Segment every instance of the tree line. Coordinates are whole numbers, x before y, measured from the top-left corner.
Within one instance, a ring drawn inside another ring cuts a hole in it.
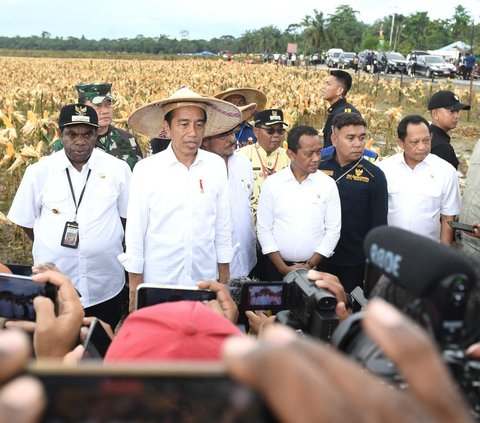
[[[204,51],[216,53],[229,52],[234,54],[247,53],[282,53],[286,51],[287,43],[297,43],[299,53],[308,54],[319,53],[333,47],[342,48],[347,51],[376,50],[395,50],[405,53],[411,50],[436,49],[456,41],[462,41],[470,45],[475,49],[480,37],[479,23],[475,24],[472,15],[461,5],[456,6],[453,17],[446,19],[430,19],[427,12],[418,12],[406,16],[401,14],[389,15],[371,24],[364,23],[358,19],[359,12],[348,5],[339,5],[333,14],[327,15],[315,9],[312,14],[304,17],[301,22],[291,24],[283,31],[273,25],[266,26],[256,30],[247,30],[238,38],[226,35],[208,40],[199,39],[191,40],[186,38],[178,39],[163,35],[156,37],[146,37],[138,34],[135,38],[105,39],[96,40],[72,37],[53,37],[45,30],[40,36],[20,37],[0,37],[0,49],[30,50],[79,51],[124,53],[176,54],[198,53]]]

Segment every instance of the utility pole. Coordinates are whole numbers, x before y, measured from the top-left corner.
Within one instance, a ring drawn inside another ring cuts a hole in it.
[[[395,20],[395,17],[396,13],[394,12],[392,16],[392,21],[390,34],[389,45],[389,50],[392,50],[392,43]]]

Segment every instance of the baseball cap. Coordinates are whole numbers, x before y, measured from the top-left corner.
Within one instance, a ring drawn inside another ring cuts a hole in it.
[[[112,101],[111,89],[112,83],[89,83],[91,84],[83,83],[75,85],[78,95],[79,101],[84,100],[90,100],[93,104],[98,105],[106,101]]]
[[[58,123],[59,127],[62,128],[66,126],[82,124],[88,125],[93,127],[98,128],[98,117],[96,111],[91,107],[87,105],[77,103],[75,104],[70,104],[63,107],[60,112]]]
[[[219,360],[221,356],[221,348],[226,338],[231,335],[237,335],[242,333],[235,325],[200,301],[179,301],[158,304],[140,309],[129,315],[113,340],[105,356],[105,362],[184,360],[199,360],[212,361]]]
[[[255,126],[258,126],[262,124],[268,126],[280,123],[288,127],[288,125],[283,119],[283,114],[282,110],[278,109],[267,109],[262,111],[255,113],[254,118],[253,118]]]
[[[428,106],[428,110],[431,110],[441,108],[445,108],[450,109],[455,111],[462,110],[470,110],[470,105],[466,104],[460,103],[459,99],[457,95],[451,91],[447,90],[440,90],[431,97]]]

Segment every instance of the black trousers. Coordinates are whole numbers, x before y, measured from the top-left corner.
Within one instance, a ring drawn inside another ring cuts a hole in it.
[[[128,290],[125,285],[120,292],[114,297],[106,301],[84,309],[86,317],[92,316],[98,318],[111,326],[113,331],[122,318],[127,314],[128,310],[125,306],[128,302]]]

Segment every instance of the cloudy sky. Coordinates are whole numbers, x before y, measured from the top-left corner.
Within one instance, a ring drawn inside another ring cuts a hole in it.
[[[187,31],[192,39],[209,39],[226,35],[238,37],[247,30],[257,29],[269,25],[274,25],[283,31],[292,23],[298,23],[307,15],[312,14],[315,8],[327,15],[334,13],[336,7],[341,4],[350,4],[354,10],[359,11],[358,19],[367,23],[372,23],[378,19],[395,12],[407,15],[420,11],[427,11],[428,2],[420,2],[416,0],[358,0],[354,1],[342,0],[297,0],[259,0],[255,1],[241,0],[136,0],[125,2],[121,0],[78,0],[73,2],[62,0],[0,0],[1,19],[0,36],[18,36],[40,35],[44,31],[49,32],[53,37],[84,36],[89,39],[112,38],[132,38],[140,34],[153,37],[162,34],[177,38],[181,31]],[[476,22],[480,22],[480,0],[459,0],[455,2],[438,1],[429,14],[431,19],[445,19],[453,16],[455,6],[461,3],[470,13]]]

